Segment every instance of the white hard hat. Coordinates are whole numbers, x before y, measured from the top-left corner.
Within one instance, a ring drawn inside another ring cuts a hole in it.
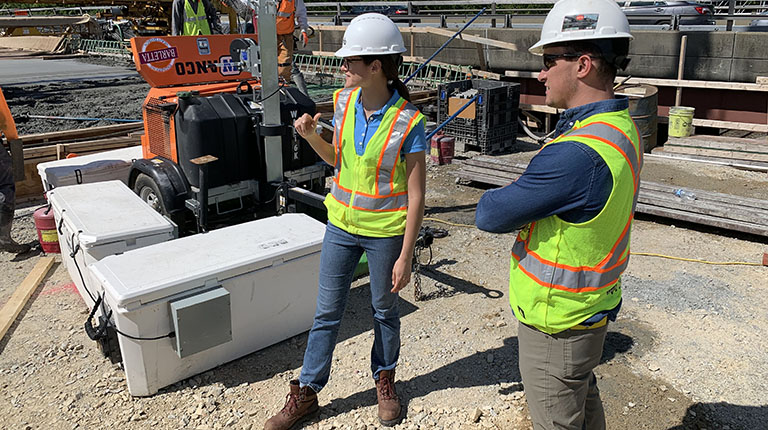
[[[628,21],[625,14],[614,0],[559,0],[548,14],[542,27],[540,40],[528,50],[533,54],[542,55],[544,47],[553,44],[567,42],[612,39],[625,38],[630,40],[634,37],[630,34]]]
[[[406,51],[402,36],[397,26],[386,16],[376,13],[366,13],[356,17],[351,21],[344,34],[342,47],[334,54],[338,57],[346,57],[358,55],[377,55],[398,54]]]

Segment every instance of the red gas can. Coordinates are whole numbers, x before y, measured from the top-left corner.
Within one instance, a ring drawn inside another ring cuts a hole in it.
[[[433,136],[430,143],[430,155],[433,162],[441,165],[446,164],[450,164],[454,155],[455,145],[455,138],[447,136],[439,132]]]
[[[50,206],[44,206],[36,210],[33,215],[34,220],[37,231],[38,237],[42,250],[47,253],[61,253],[53,211]]]

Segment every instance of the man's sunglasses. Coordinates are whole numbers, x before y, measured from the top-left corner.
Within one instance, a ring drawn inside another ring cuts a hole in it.
[[[544,70],[547,71],[556,65],[556,61],[561,58],[571,59],[575,59],[580,57],[584,54],[576,53],[564,53],[562,54],[543,54],[543,58]]]

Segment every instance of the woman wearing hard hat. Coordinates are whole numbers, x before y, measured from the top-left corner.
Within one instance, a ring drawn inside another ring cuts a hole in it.
[[[521,229],[512,249],[509,290],[511,307],[518,321],[519,367],[532,420],[536,430],[551,429],[596,430],[605,429],[605,417],[593,370],[600,361],[609,321],[614,321],[621,305],[621,276],[628,264],[633,213],[637,201],[642,154],[638,132],[628,112],[628,100],[614,98],[613,86],[616,70],[626,68],[629,42],[632,37],[626,17],[614,0],[562,0],[548,13],[542,28],[540,41],[530,48],[531,53],[544,57],[539,79],[546,86],[546,104],[564,110],[556,127],[556,138],[541,149],[518,180],[508,186],[486,192],[478,203],[475,220],[479,229],[497,233],[506,233]]]
[[[334,94],[335,109],[333,143],[327,142],[315,132],[320,113],[313,118],[306,114],[295,122],[296,131],[306,139],[323,160],[336,168],[331,189],[325,200],[329,218],[322,249],[317,306],[299,379],[290,382],[290,392],[283,409],[265,423],[265,430],[289,429],[298,422],[314,415],[318,410],[317,394],[328,382],[334,347],[355,269],[364,251],[368,258],[374,331],[374,340],[371,352],[371,370],[377,392],[379,421],[390,427],[400,421],[401,409],[394,382],[400,347],[400,320],[397,293],[410,282],[413,251],[424,213],[426,141],[423,116],[409,101],[409,92],[397,75],[405,48],[401,34],[396,25],[384,15],[371,13],[354,18],[345,32],[342,46],[335,55],[343,58],[342,67],[346,78],[345,87]]]

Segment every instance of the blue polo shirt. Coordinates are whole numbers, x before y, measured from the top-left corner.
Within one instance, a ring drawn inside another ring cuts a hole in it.
[[[375,133],[381,123],[384,113],[399,100],[400,96],[397,90],[394,90],[394,94],[381,109],[375,112],[366,120],[361,97],[362,91],[358,93],[358,97],[355,103],[355,127],[354,132],[355,144],[355,148],[357,155],[362,156],[370,139]],[[425,123],[423,119],[415,125],[411,132],[407,135],[401,151],[401,155],[423,151],[427,148],[425,128]],[[333,122],[335,126],[335,117]]]

